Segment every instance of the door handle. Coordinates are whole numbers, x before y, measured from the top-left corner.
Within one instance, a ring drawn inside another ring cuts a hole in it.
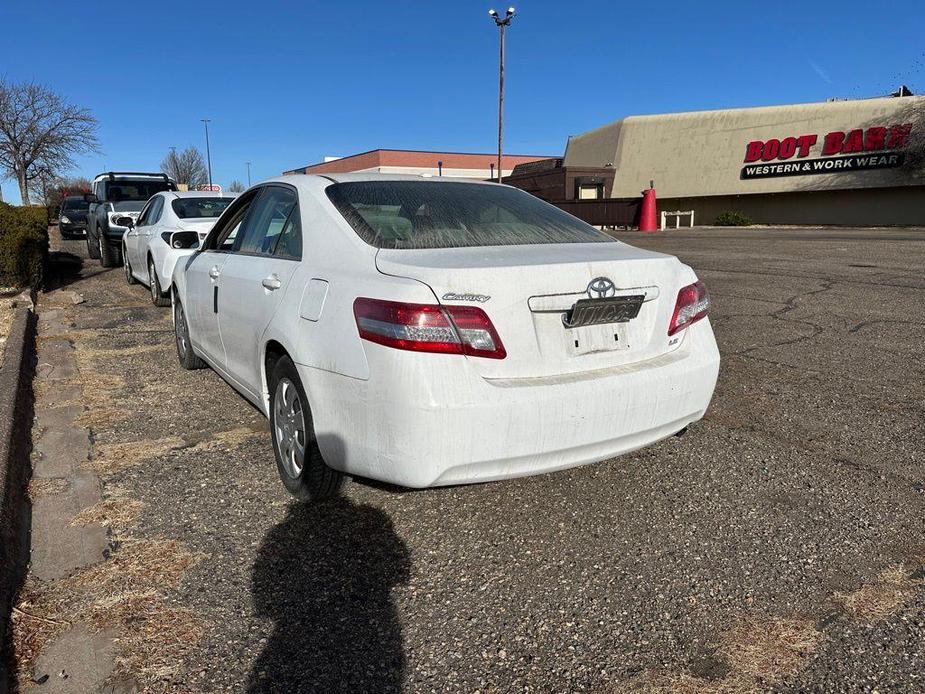
[[[221,273],[220,272],[219,268],[217,266],[213,266],[209,271],[209,274],[210,278],[214,279],[218,279]]]
[[[281,282],[277,275],[273,274],[267,277],[262,280],[262,285],[267,289],[273,291],[281,287]]]

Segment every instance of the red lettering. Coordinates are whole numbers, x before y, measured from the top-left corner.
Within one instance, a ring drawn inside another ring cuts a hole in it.
[[[851,130],[845,141],[842,151],[844,153],[851,153],[863,151],[864,146],[863,139],[863,130],[859,129]]]
[[[777,157],[779,149],[780,141],[776,139],[770,139],[765,143],[762,158],[765,161],[770,161]]]
[[[898,125],[894,125],[890,128],[889,135],[886,145],[886,149],[899,149],[905,146],[907,139],[911,132],[912,126],[911,122],[906,124]]]
[[[758,160],[761,156],[762,150],[764,145],[763,141],[753,141],[748,143],[744,162],[753,162]]]
[[[840,131],[834,131],[829,133],[825,136],[822,153],[824,155],[832,155],[841,152],[845,137],[845,133]]]
[[[817,135],[813,134],[811,135],[803,135],[798,138],[799,150],[798,157],[803,158],[808,157],[811,147],[817,143]]]
[[[870,151],[880,150],[884,149],[886,130],[884,127],[871,127],[866,132],[864,146],[865,150]]]
[[[781,141],[779,152],[779,159],[788,159],[792,157],[796,151],[797,141],[795,137],[788,137]]]

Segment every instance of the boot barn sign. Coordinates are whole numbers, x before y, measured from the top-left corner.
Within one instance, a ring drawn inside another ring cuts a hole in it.
[[[887,126],[878,126],[848,131],[832,131],[821,138],[815,134],[807,134],[782,138],[747,142],[744,161],[746,165],[741,170],[741,179],[759,179],[777,177],[829,174],[900,167],[904,162],[903,150],[912,131],[912,123]]]

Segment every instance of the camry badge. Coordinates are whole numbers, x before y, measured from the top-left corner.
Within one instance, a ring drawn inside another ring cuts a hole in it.
[[[488,301],[491,297],[487,295],[468,293],[454,293],[451,292],[443,294],[442,299],[448,301],[470,301],[482,303]]]
[[[617,291],[614,284],[609,278],[603,277],[599,277],[592,280],[589,284],[587,290],[589,297],[593,299],[598,298],[606,298],[613,297]]]

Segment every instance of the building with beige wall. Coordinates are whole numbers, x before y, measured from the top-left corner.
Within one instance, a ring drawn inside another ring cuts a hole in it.
[[[906,96],[871,99],[629,117],[569,139],[563,166],[613,168],[614,181],[609,196],[615,198],[635,198],[654,181],[660,209],[694,209],[698,223],[710,223],[721,210],[742,211],[758,223],[795,224],[925,225],[925,97]]]

